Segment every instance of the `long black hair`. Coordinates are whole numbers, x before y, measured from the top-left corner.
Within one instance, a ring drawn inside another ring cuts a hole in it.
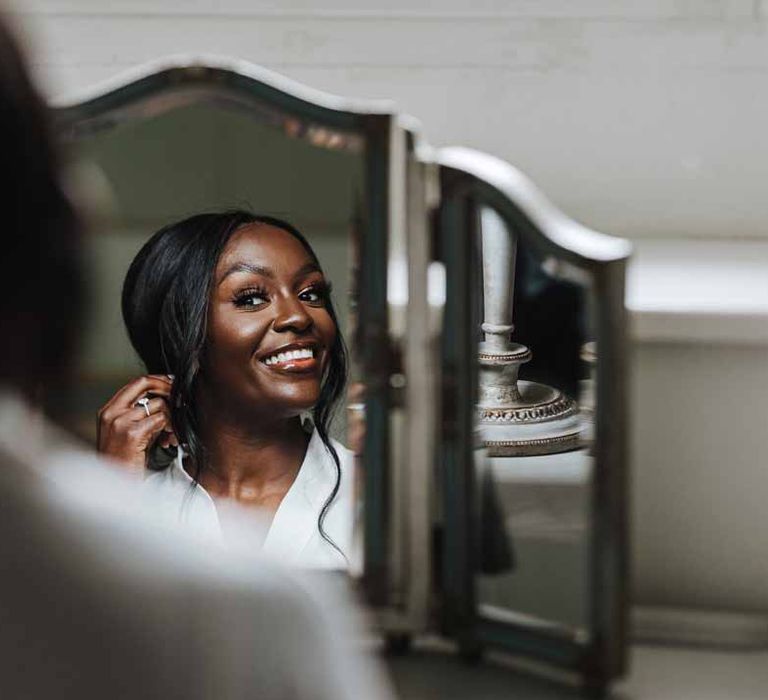
[[[122,312],[130,340],[149,373],[174,375],[170,401],[173,429],[192,461],[194,482],[198,482],[206,466],[206,450],[201,438],[199,415],[194,401],[195,389],[207,336],[207,318],[215,267],[230,237],[243,226],[251,224],[266,224],[282,229],[296,238],[320,269],[319,260],[307,240],[294,226],[283,220],[238,209],[195,215],[164,227],[152,236],[135,257],[126,275],[122,295]],[[339,489],[341,476],[340,460],[329,436],[329,428],[345,387],[348,365],[346,348],[340,332],[336,312],[329,296],[326,308],[337,329],[334,343],[330,349],[328,365],[324,373],[319,400],[312,410],[313,421],[320,438],[331,455],[336,469],[335,483],[318,516],[318,528],[322,537],[340,552],[323,528],[324,519]],[[170,464],[150,459],[148,467],[160,471]]]

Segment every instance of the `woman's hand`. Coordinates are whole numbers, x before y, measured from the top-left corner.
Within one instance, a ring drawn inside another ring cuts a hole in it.
[[[142,473],[146,466],[148,450],[157,439],[162,447],[179,444],[172,430],[170,411],[167,401],[171,393],[172,380],[166,375],[145,375],[129,383],[117,392],[100,410],[98,416],[97,443],[98,451],[129,466],[133,472]],[[148,399],[146,406],[136,403],[145,398]]]

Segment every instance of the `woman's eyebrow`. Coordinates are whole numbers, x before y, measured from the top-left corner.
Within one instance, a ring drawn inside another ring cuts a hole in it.
[[[219,286],[229,275],[239,272],[245,272],[260,275],[274,280],[275,275],[273,271],[269,268],[241,261],[233,264],[228,268],[221,277],[218,282]]]
[[[311,273],[316,272],[321,273],[320,267],[315,262],[309,262],[301,267],[294,275],[293,277],[295,281],[301,278],[306,276]]]

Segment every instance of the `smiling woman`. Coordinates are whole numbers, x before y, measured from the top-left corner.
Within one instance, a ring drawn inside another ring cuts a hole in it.
[[[238,210],[197,215],[161,229],[141,249],[128,270],[123,290],[123,314],[130,339],[149,372],[120,389],[100,411],[98,449],[146,475],[146,487],[160,496],[171,517],[185,520],[194,530],[220,536],[221,524],[216,503],[231,502],[257,509],[271,519],[263,549],[288,564],[323,568],[345,568],[349,562],[353,537],[353,470],[351,453],[329,436],[329,425],[344,389],[347,371],[346,353],[326,279],[314,252],[302,234],[285,221]],[[302,414],[311,413],[312,421],[302,422]]]

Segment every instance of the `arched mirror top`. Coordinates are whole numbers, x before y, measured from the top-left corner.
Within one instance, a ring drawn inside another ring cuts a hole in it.
[[[372,117],[396,117],[394,104],[387,100],[365,100],[344,98],[311,88],[260,66],[242,60],[208,55],[177,55],[159,59],[130,70],[77,94],[53,101],[60,132],[66,138],[73,138],[117,127],[121,124],[161,115],[181,107],[202,103],[220,103],[247,110],[251,117],[279,128],[291,137],[302,138],[319,147],[357,151],[361,148],[366,122]],[[402,127],[412,130],[415,119],[397,118]]]
[[[435,151],[434,158],[438,165],[470,175],[477,193],[491,205],[518,230],[536,229],[543,237],[533,236],[532,244],[553,248],[547,252],[574,258],[573,262],[587,264],[591,261],[602,263],[626,259],[632,253],[632,244],[626,240],[594,231],[571,219],[562,212],[522,173],[506,161],[474,149],[462,147],[447,147]]]

